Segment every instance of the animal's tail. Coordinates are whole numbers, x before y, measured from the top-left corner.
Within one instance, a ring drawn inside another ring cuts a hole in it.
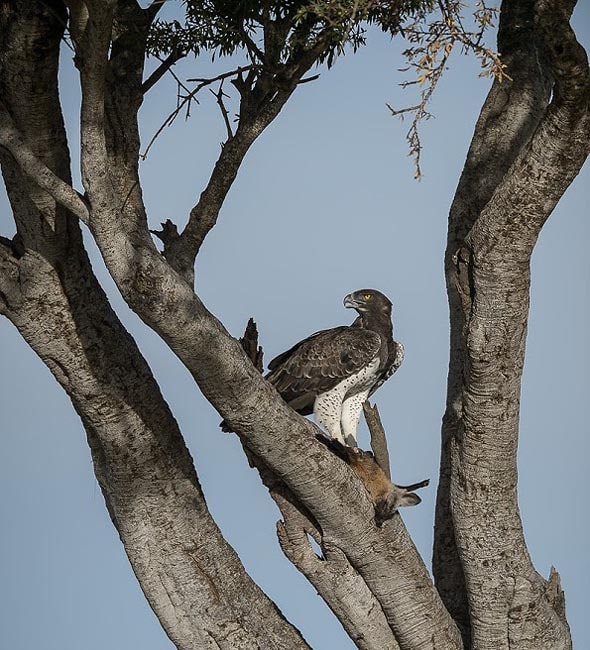
[[[430,479],[427,479],[420,482],[405,486],[398,485],[397,487],[403,490],[405,490],[409,492],[428,486],[430,482]]]

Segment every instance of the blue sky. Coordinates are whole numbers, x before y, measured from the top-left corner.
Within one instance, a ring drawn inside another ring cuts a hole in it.
[[[375,395],[388,433],[394,480],[402,484],[437,475],[448,356],[448,317],[442,265],[448,211],[489,80],[478,78],[479,63],[457,54],[431,105],[435,117],[422,126],[424,179],[416,183],[404,136],[409,124],[390,117],[386,102],[398,107],[413,103],[416,96],[400,88],[403,45],[372,30],[367,47],[346,56],[316,81],[303,85],[252,149],[197,262],[197,292],[234,335],[240,335],[250,315],[257,320],[267,360],[315,330],[351,321],[352,314],[342,307],[342,296],[358,287],[378,287],[393,299],[396,337],[406,345],[403,368]],[[172,647],[144,599],[107,514],[92,471],[84,431],[64,392],[6,319],[0,320],[0,396],[2,443],[0,473],[0,646],[17,650],[168,649]],[[519,494],[527,541],[537,569],[546,576],[552,564],[561,572],[575,647],[590,647],[587,587],[589,581],[587,484],[590,412],[589,283],[589,171],[586,165],[545,226],[534,254],[531,314],[523,389],[519,468]],[[313,589],[282,556],[273,531],[278,512],[247,463],[235,437],[218,431],[218,417],[168,348],[127,309],[89,241],[95,271],[104,282],[115,309],[136,338],[180,424],[195,461],[211,512],[253,576],[317,650],[354,647]],[[153,225],[169,217],[181,225],[206,182],[225,132],[213,97],[205,92],[188,122],[181,118],[158,139],[142,169],[145,198]],[[404,511],[404,518],[427,563],[431,557],[435,480],[418,507]],[[169,79],[151,92],[141,114],[145,142],[175,104],[175,85]],[[78,84],[67,52],[61,85],[72,148],[77,145]],[[590,8],[585,2],[574,18],[580,40],[590,47]],[[208,61],[198,61],[180,67],[183,77],[204,76],[212,69]],[[2,195],[1,234],[13,235],[6,199]],[[364,428],[360,446],[368,444]]]

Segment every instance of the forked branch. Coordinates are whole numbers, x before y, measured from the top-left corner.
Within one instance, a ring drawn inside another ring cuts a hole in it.
[[[258,468],[261,479],[283,516],[283,521],[277,522],[277,534],[281,549],[298,570],[308,579],[342,624],[344,628],[360,650],[399,650],[399,646],[378,602],[362,578],[352,566],[343,552],[335,545],[324,540],[321,529],[310,513],[287,487],[264,463],[261,459],[250,452],[245,441],[240,438],[250,466]],[[240,342],[245,352],[260,373],[263,369],[263,352],[259,344],[256,324],[251,317]],[[318,556],[311,545],[310,536],[322,550],[322,557]]]
[[[0,101],[0,145],[6,148],[14,158],[22,171],[30,180],[49,193],[57,203],[67,208],[83,222],[88,224],[89,214],[84,197],[71,186],[60,178],[37,157],[16,127],[6,107]]]
[[[245,65],[209,78],[202,78],[188,79],[187,82],[197,82],[197,86],[183,95],[179,93],[178,98],[177,106],[165,119],[149,141],[140,157],[145,160],[155,142],[161,134],[167,127],[171,126],[182,111],[186,109],[186,117],[190,117],[190,109],[193,101],[197,101],[197,96],[200,91],[216,82],[231,78],[238,78],[242,72],[252,69],[253,65]],[[170,65],[161,73],[163,74],[170,69]],[[186,89],[186,86],[181,86]]]

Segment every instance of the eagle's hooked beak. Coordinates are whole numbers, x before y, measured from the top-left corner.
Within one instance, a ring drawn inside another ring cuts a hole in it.
[[[363,306],[363,303],[359,301],[360,300],[354,298],[354,294],[351,293],[344,297],[343,304],[345,308],[350,308],[359,309],[357,308]]]

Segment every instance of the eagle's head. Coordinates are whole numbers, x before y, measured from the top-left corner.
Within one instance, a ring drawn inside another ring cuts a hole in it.
[[[366,312],[370,312],[374,313],[379,312],[385,313],[391,315],[392,303],[383,293],[374,289],[360,289],[349,294],[345,297],[343,303],[346,308],[353,308],[361,315]]]

